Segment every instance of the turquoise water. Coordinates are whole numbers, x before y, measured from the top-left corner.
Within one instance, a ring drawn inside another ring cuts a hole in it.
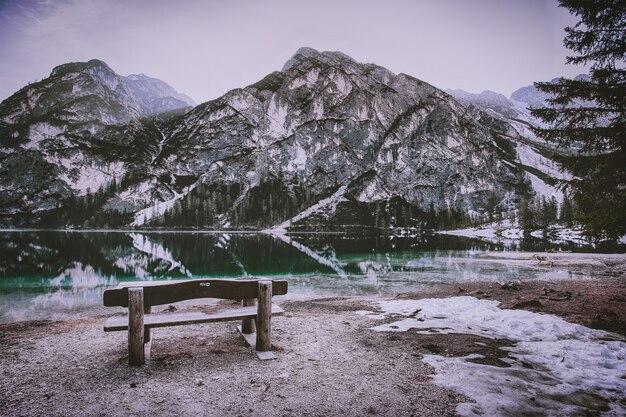
[[[125,281],[186,279],[204,277],[270,277],[287,279],[290,284],[289,295],[341,295],[388,294],[413,290],[430,285],[480,280],[539,279],[546,269],[492,261],[486,255],[494,251],[527,250],[544,250],[545,242],[527,242],[517,247],[507,247],[459,237],[437,235],[418,237],[361,237],[327,234],[306,234],[287,237],[259,233],[105,232],[76,232],[40,231],[36,232],[0,232],[0,322],[44,318],[64,318],[101,311],[103,289]],[[557,250],[592,250],[578,247],[556,247]]]

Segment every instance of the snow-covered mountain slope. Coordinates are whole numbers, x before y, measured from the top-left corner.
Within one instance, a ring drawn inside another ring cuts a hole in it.
[[[21,217],[29,218],[36,213],[64,207],[71,196],[87,196],[122,180],[127,173],[140,169],[154,151],[154,138],[157,134],[156,122],[144,119],[157,111],[156,103],[164,110],[169,112],[189,108],[188,104],[168,95],[176,91],[157,79],[142,78],[143,91],[140,95],[134,77],[128,78],[118,75],[102,61],[92,60],[87,62],[66,64],[56,67],[48,78],[25,87],[0,104],[0,212],[5,216],[15,216],[18,223]],[[150,198],[139,203],[144,205]]]
[[[268,179],[277,179],[285,186],[285,194],[294,194],[292,184],[300,184],[318,201],[334,193],[342,186],[346,187],[347,200],[359,207],[396,196],[415,208],[460,211],[478,210],[495,194],[502,200],[525,186],[519,169],[504,163],[494,137],[516,133],[512,130],[501,130],[499,126],[487,126],[450,96],[428,84],[404,74],[397,75],[377,65],[358,63],[343,54],[335,52],[319,52],[309,48],[299,49],[280,72],[273,73],[257,83],[196,107],[166,133],[169,138],[160,164],[166,171],[210,184],[218,182],[241,184],[243,190],[252,190]],[[245,213],[248,198],[239,199]]]
[[[532,126],[541,127],[545,126],[541,121],[531,116],[529,108],[545,106],[549,95],[530,85],[518,89],[508,98],[503,95],[489,91],[485,91],[479,94],[474,94],[461,90],[446,90],[450,94],[466,106],[475,107],[486,112],[493,117],[504,121],[511,125],[519,134],[518,139],[513,139],[516,155],[515,162],[527,171],[526,176],[531,182],[532,188],[536,194],[548,198],[554,197],[561,203],[564,194],[555,185],[556,181],[571,178],[568,174],[562,172],[558,163],[553,160],[556,155],[561,155],[568,150],[559,149],[547,143],[536,136],[532,130]],[[588,79],[588,75],[582,74],[574,78],[578,80]],[[551,82],[556,83],[559,78],[554,78]]]
[[[471,105],[409,75],[395,74],[379,65],[358,63],[341,52],[322,52],[302,47],[281,69],[253,84],[202,104],[185,113],[144,117],[160,109],[163,96],[187,104],[185,98],[144,76],[120,77],[100,61],[59,66],[48,79],[26,87],[0,105],[0,215],[5,225],[114,225],[232,228],[248,227],[289,229],[340,228],[347,225],[379,227],[420,225],[425,221],[449,222],[491,211],[510,211],[518,199],[532,194],[526,161],[520,158],[519,145],[528,143],[512,123],[514,119],[486,106]],[[506,104],[506,98],[490,92],[487,97]]]

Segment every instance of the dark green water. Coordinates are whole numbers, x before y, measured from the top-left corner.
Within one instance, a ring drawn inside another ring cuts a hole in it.
[[[263,234],[186,233],[78,232],[41,231],[37,232],[0,232],[0,322],[41,318],[66,318],[76,314],[99,313],[104,289],[124,281],[179,279],[206,277],[279,277],[289,280],[291,296],[318,294],[335,295],[391,294],[436,284],[480,280],[541,279],[546,269],[532,266],[517,266],[506,262],[489,260],[489,252],[519,250],[535,251],[546,249],[545,242],[526,242],[514,248],[459,237],[436,235],[418,238],[352,237],[342,235],[312,234],[288,237]],[[592,251],[592,247],[552,247],[557,250]],[[568,277],[569,271],[560,271]]]

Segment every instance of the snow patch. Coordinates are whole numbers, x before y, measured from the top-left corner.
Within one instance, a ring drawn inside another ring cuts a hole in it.
[[[380,180],[377,176],[376,178],[368,182],[367,186],[356,196],[357,201],[364,202],[373,202],[379,200],[385,199],[390,197],[389,193],[385,192]]]
[[[29,134],[28,136],[30,140],[26,143],[22,145],[22,149],[39,149],[39,143],[47,139],[51,139],[56,137],[64,132],[64,129],[47,123],[36,123],[31,125],[29,130]]]
[[[516,149],[519,161],[523,164],[537,169],[553,178],[568,180],[572,179],[571,175],[562,171],[560,167],[556,162],[549,159],[538,153],[535,149],[528,145],[521,143],[516,143]]]
[[[225,107],[210,113],[206,119],[206,122],[212,122],[228,117],[235,115],[235,112],[233,108],[229,107]]]
[[[108,185],[113,181],[121,179],[125,171],[124,163],[120,161],[101,165],[97,163],[87,161],[83,161],[83,155],[79,154],[74,158],[55,158],[48,156],[44,157],[48,162],[63,166],[67,170],[58,177],[63,181],[79,195],[84,195],[95,192]]]
[[[240,112],[241,112],[247,109],[251,106],[250,100],[248,100],[246,96],[242,93],[231,96],[229,99],[229,103],[231,107]]]
[[[324,106],[323,99],[320,95],[314,99],[312,108],[313,116],[315,119],[319,119],[323,117],[324,113]]]
[[[285,104],[277,103],[277,96],[274,94],[270,100],[267,112],[268,120],[269,118],[268,134],[273,137],[278,138],[287,135],[287,130],[285,126],[286,120],[288,113],[288,108]]]
[[[460,146],[463,142],[457,138],[453,136],[448,135],[446,139],[446,146],[451,149],[456,147]]]
[[[345,200],[344,194],[348,186],[343,185],[334,193],[330,196],[311,206],[290,219],[278,225],[266,230],[266,232],[273,233],[284,233],[293,224],[311,215],[317,211],[330,206],[334,206],[338,203]]]
[[[350,80],[346,76],[339,72],[335,72],[332,76],[331,79],[336,87],[337,91],[341,96],[345,96],[349,94],[352,90],[352,85]]]
[[[518,343],[507,349],[510,357],[503,359],[512,366],[504,368],[470,362],[477,354],[459,358],[425,354],[424,361],[436,369],[434,383],[461,392],[477,403],[460,403],[456,412],[463,416],[494,415],[582,415],[588,413],[588,400],[593,395],[604,398],[610,403],[611,415],[624,415],[624,393],[626,389],[626,343],[617,335],[571,323],[552,315],[535,313],[522,310],[500,310],[498,301],[482,300],[471,297],[455,297],[440,299],[382,301],[376,304],[383,313],[360,312],[376,318],[398,315],[408,317],[399,321],[374,327],[373,330],[395,332],[412,330],[420,334],[463,333],[492,338],[504,338]]]
[[[316,67],[308,71],[305,75],[296,78],[289,84],[288,88],[293,90],[305,85],[309,88],[313,87],[317,81],[319,77],[320,69]]]
[[[181,194],[174,191],[174,196],[172,199],[160,202],[136,212],[134,216],[134,220],[131,225],[136,227],[144,225],[153,218],[162,216],[166,211],[171,210],[177,200],[181,199],[191,192],[197,185],[197,183],[195,183],[185,188]]]
[[[526,172],[526,174],[530,180],[532,185],[533,189],[538,195],[546,197],[546,200],[554,196],[559,204],[562,204],[564,197],[563,192],[557,189],[557,188],[546,183],[541,179],[532,173]]]
[[[301,146],[297,145],[295,147],[295,154],[292,158],[287,167],[287,171],[304,171],[308,157],[306,152]]]

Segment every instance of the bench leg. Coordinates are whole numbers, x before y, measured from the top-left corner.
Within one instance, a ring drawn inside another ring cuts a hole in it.
[[[144,356],[145,360],[149,360],[151,351],[152,337],[153,329],[149,328],[145,328],[145,325],[144,327]],[[145,306],[144,309],[144,314],[150,314],[152,309],[151,310],[151,306]]]
[[[251,334],[255,332],[255,322],[253,318],[250,318],[242,320],[241,333],[246,334]],[[255,304],[255,299],[246,299],[242,300],[242,306],[254,306]]]
[[[272,281],[264,281],[258,281],[258,296],[257,319],[256,351],[271,351],[271,314],[272,292]]]
[[[129,360],[129,365],[136,366],[141,365],[145,363],[144,341],[144,321],[143,288],[128,288],[129,306],[128,346]]]

